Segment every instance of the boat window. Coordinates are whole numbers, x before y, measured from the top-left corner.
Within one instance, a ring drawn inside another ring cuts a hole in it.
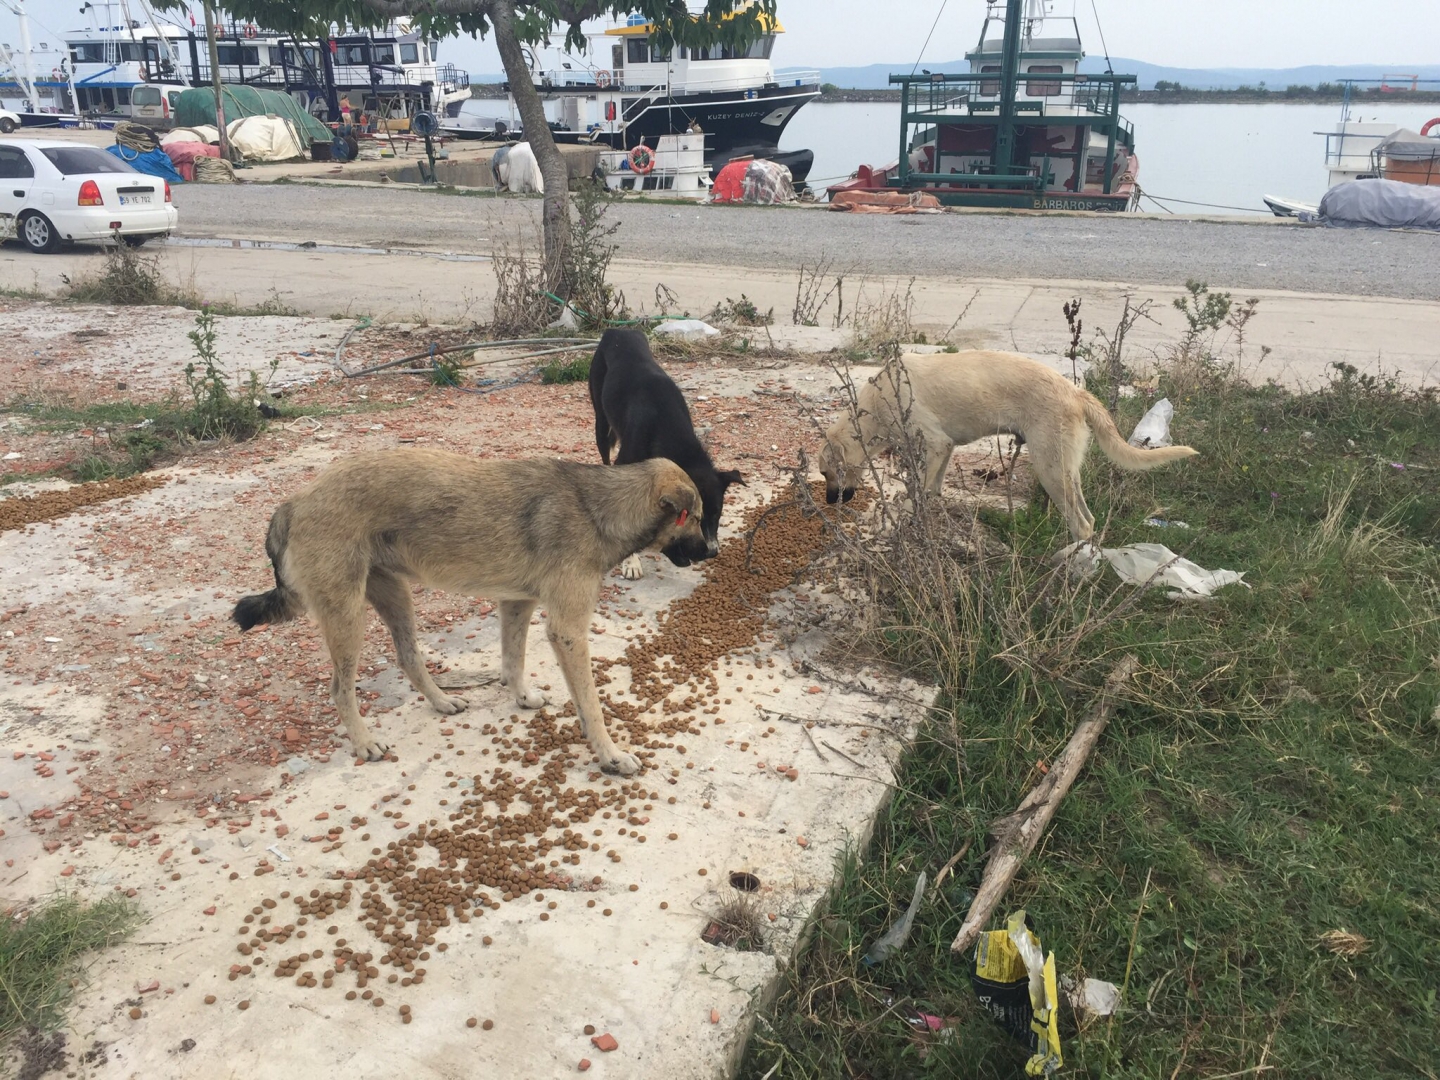
[[[414,43],[402,43],[400,46],[400,55],[402,64],[415,64],[419,62],[418,57],[418,46]]]
[[[982,96],[995,96],[1000,93],[1001,85],[999,79],[993,80],[981,80],[978,93]],[[999,73],[1001,69],[999,65],[982,65],[981,74]]]
[[[751,43],[747,54],[749,58],[758,59],[770,59],[774,41],[774,35],[765,35]]]
[[[115,90],[117,108],[128,108],[131,103],[130,95],[131,91],[129,87],[120,87]]]
[[[119,42],[120,54],[120,60],[127,62],[139,62],[143,57],[143,51],[142,44],[138,42]]]
[[[1041,80],[1027,80],[1026,89],[1026,94],[1033,97],[1058,96],[1062,91],[1062,85],[1059,81]],[[1057,65],[1029,65],[1026,71],[1030,74],[1063,74],[1063,66]]]
[[[644,38],[632,38],[627,41],[627,63],[649,63],[649,44]]]
[[[623,68],[624,64],[625,53],[623,43],[616,43],[612,44],[612,61],[611,66],[618,71]]]
[[[217,45],[217,54],[219,62],[222,66],[259,66],[259,57],[258,46]]]
[[[438,42],[429,42],[427,46],[428,57],[431,62],[438,60]]]
[[[70,44],[72,61],[76,63],[105,63],[105,58],[104,42],[76,42]]]
[[[23,150],[15,147],[0,147],[0,178],[9,179],[33,178],[34,174],[33,166]]]
[[[136,171],[118,158],[96,147],[75,146],[45,148],[40,151],[64,176],[106,173],[131,173]]]
[[[368,48],[364,44],[341,45],[336,48],[335,63],[342,65],[360,66],[368,64]]]
[[[651,63],[668,63],[671,58],[670,52],[657,45],[651,45]]]
[[[373,51],[374,57],[374,62],[378,64],[393,65],[395,62],[395,55],[394,46],[390,44],[376,44]]]

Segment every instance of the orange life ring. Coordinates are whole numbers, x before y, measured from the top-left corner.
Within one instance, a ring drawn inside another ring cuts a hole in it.
[[[597,87],[603,89],[609,87],[613,80],[611,72],[604,69],[596,70],[595,76],[595,80]]]
[[[654,168],[656,163],[655,153],[641,142],[630,150],[628,157],[631,170],[636,174],[642,176],[649,174]]]
[[[247,38],[255,38],[258,32],[257,27],[253,24],[247,24],[244,29],[244,36]]]
[[[1420,132],[1422,136],[1428,136],[1433,129],[1440,125],[1440,117],[1436,117],[1426,122],[1422,127]]]

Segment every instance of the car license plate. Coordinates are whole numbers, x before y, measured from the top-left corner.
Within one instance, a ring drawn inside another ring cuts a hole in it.
[[[152,196],[149,194],[142,194],[138,195],[119,195],[120,205],[125,206],[148,205],[152,205]]]

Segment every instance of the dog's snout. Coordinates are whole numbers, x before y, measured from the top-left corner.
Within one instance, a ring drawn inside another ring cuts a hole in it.
[[[706,547],[708,558],[713,558],[719,555],[719,547],[718,540],[707,538]]]
[[[826,500],[827,504],[834,504],[839,501],[840,495],[838,488],[827,486],[826,493]]]
[[[853,487],[846,487],[841,493],[841,501],[846,502],[850,501],[854,497],[856,489]]]

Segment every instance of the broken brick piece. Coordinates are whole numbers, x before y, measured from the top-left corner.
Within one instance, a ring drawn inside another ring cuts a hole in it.
[[[618,1048],[618,1042],[609,1032],[591,1037],[591,1042],[595,1047],[603,1052],[609,1052]]]

